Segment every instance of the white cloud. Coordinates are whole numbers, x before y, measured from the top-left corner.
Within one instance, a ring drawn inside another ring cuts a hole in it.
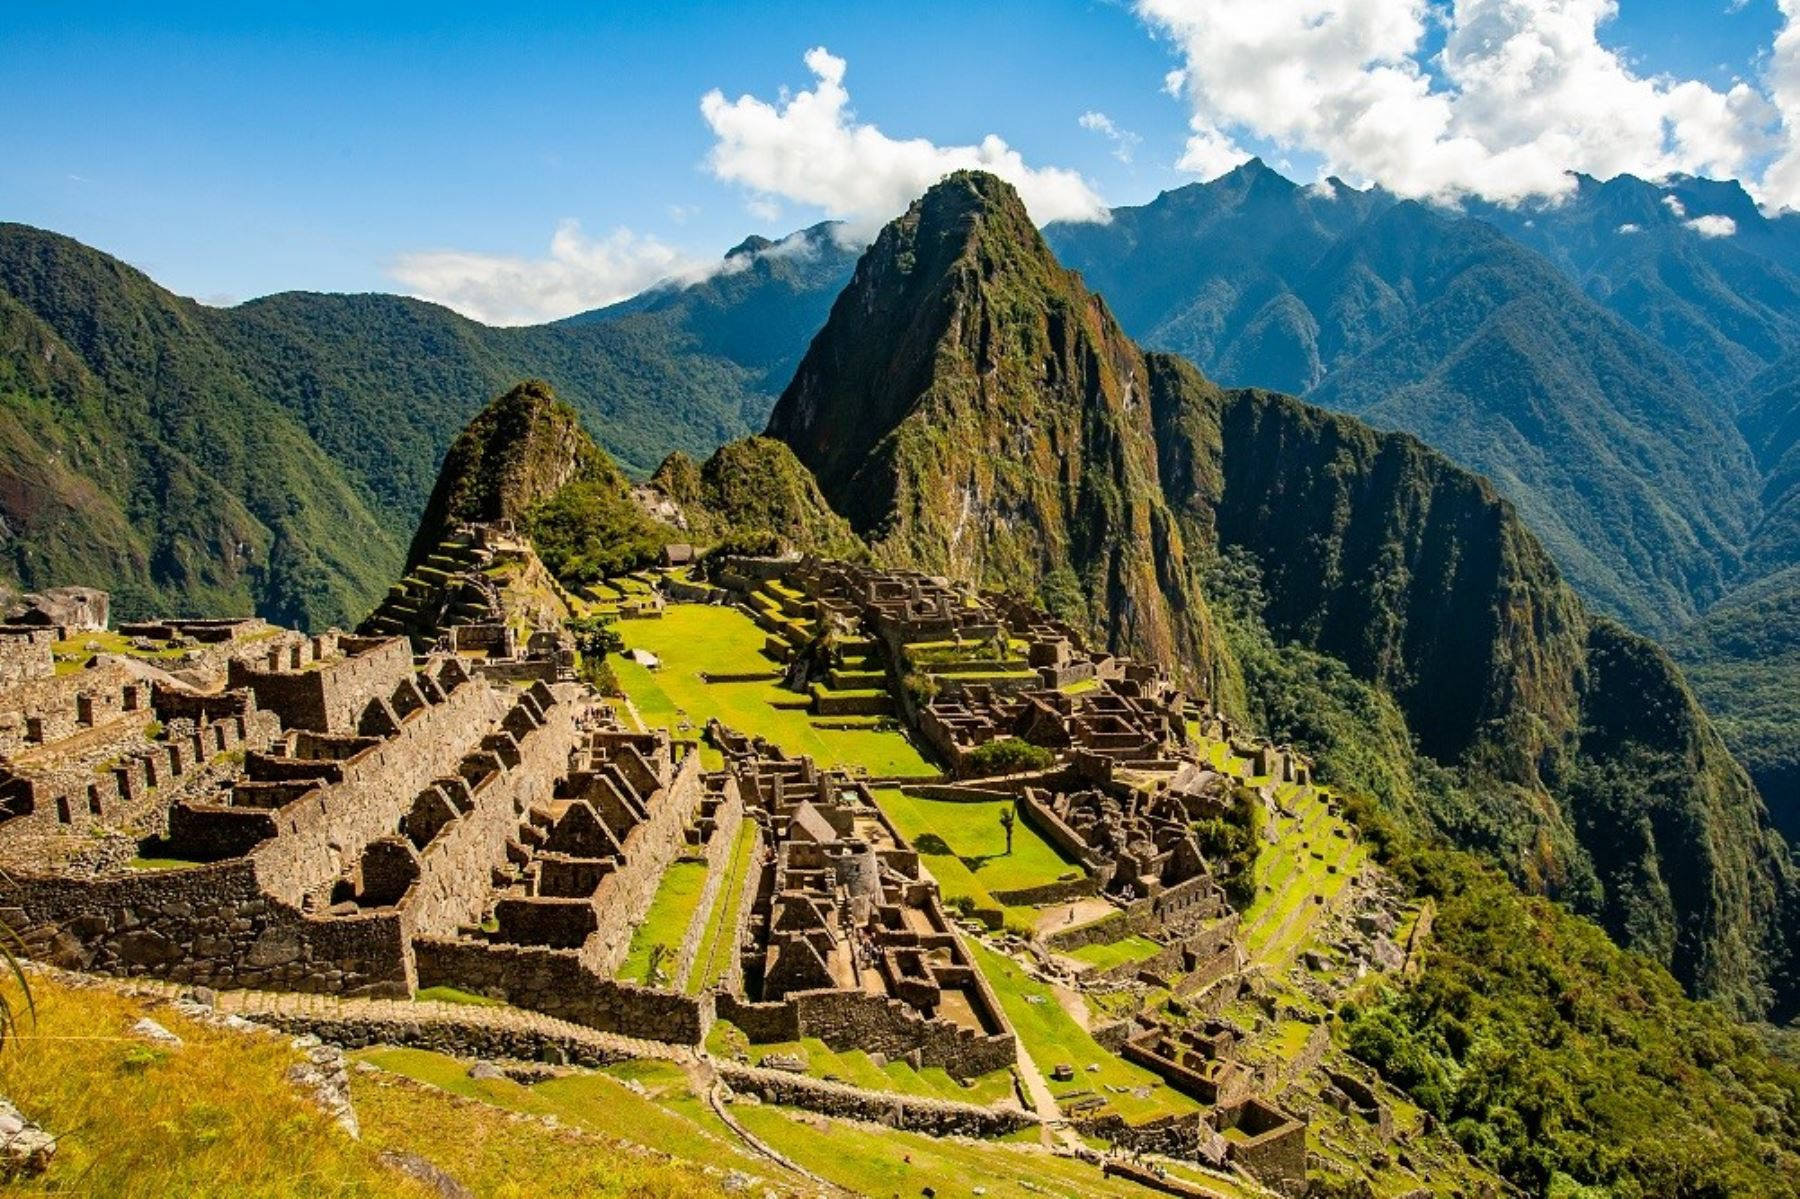
[[[1734,236],[1737,231],[1737,225],[1732,217],[1721,215],[1704,215],[1684,222],[1685,227],[1694,231],[1704,238],[1721,238]]]
[[[806,52],[805,63],[815,77],[814,87],[768,102],[747,94],[730,101],[716,88],[701,99],[701,112],[717,140],[706,161],[716,178],[746,186],[757,199],[777,197],[817,208],[866,232],[903,211],[912,200],[945,175],[959,169],[986,169],[1014,184],[1035,220],[1108,220],[1105,204],[1079,173],[1061,168],[1028,166],[1020,154],[992,133],[977,145],[939,146],[923,138],[897,139],[854,117],[844,83],[846,63],[821,46]]]
[[[400,255],[389,272],[416,297],[437,302],[475,319],[498,325],[527,324],[554,319],[605,305],[633,295],[667,276],[689,273],[703,274],[709,268],[657,239],[620,229],[602,238],[588,238],[575,220],[562,221],[552,238],[547,258],[529,258],[453,250],[418,251]]]
[[[1184,64],[1164,82],[1189,105],[1191,133],[1179,167],[1207,176],[1243,160],[1247,139],[1310,152],[1323,159],[1323,170],[1414,196],[1472,194],[1504,202],[1568,191],[1570,171],[1662,177],[1675,172],[1742,176],[1771,151],[1776,109],[1763,94],[1741,81],[1722,91],[1700,81],[1644,76],[1598,36],[1618,11],[1615,0],[1154,0],[1134,0],[1141,19],[1175,44]],[[1796,103],[1781,108],[1800,117],[1800,35],[1788,60]],[[1434,27],[1442,22],[1442,49],[1428,58]],[[1800,149],[1792,167],[1800,198]],[[1785,12],[1800,6],[1800,0],[1780,0]]]
[[[1687,213],[1685,206],[1678,196],[1672,194],[1668,194],[1662,197],[1662,203],[1676,219],[1686,218]]]
[[[1618,226],[1616,233],[1623,235],[1632,235],[1642,233],[1642,226],[1635,223],[1625,223]]]
[[[1762,197],[1765,202],[1785,207],[1800,207],[1800,0],[1777,0],[1783,23],[1773,42],[1766,70],[1771,99],[1780,116],[1782,131],[1781,149],[1762,178]]]
[[[1137,133],[1121,128],[1104,113],[1097,111],[1086,111],[1077,121],[1083,129],[1099,133],[1113,143],[1113,156],[1126,165],[1132,163],[1135,149],[1143,140]]]

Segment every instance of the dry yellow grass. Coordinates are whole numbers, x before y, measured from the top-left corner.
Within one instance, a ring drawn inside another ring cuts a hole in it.
[[[423,1158],[481,1196],[628,1196],[655,1199],[720,1194],[719,1182],[694,1165],[587,1131],[547,1126],[539,1119],[480,1103],[392,1074],[352,1074],[352,1096],[361,1125],[361,1141],[350,1138],[285,1076],[299,1058],[285,1037],[228,1030],[190,1021],[165,1005],[99,988],[73,988],[40,975],[31,979],[36,1010],[0,1052],[0,1091],[60,1140],[52,1168],[39,1179],[0,1186],[0,1193],[149,1197],[430,1197],[436,1193],[381,1160],[386,1150]],[[183,1039],[181,1047],[155,1047],[127,1031],[146,1014]]]
[[[0,1091],[59,1140],[56,1158],[45,1176],[7,1189],[14,1194],[46,1193],[106,1196],[408,1196],[428,1193],[380,1163],[374,1150],[349,1138],[284,1077],[298,1057],[284,1039],[196,1025],[168,1009],[101,989],[72,989],[38,976],[31,981],[36,1013],[24,1021],[0,1054]],[[128,1033],[132,1023],[147,1014],[185,1041],[178,1049],[155,1046]]]

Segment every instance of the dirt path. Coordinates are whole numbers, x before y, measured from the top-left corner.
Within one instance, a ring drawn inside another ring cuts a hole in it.
[[[1090,922],[1117,910],[1108,900],[1096,896],[1078,900],[1070,904],[1056,904],[1047,909],[1035,928],[1035,936],[1040,940],[1068,928]]]

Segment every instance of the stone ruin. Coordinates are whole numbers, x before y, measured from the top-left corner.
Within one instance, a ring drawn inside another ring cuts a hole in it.
[[[256,622],[165,621],[122,626],[118,632],[144,651],[60,673],[51,640],[37,627],[0,629],[0,649],[10,667],[0,698],[0,810],[0,917],[35,957],[67,968],[206,985],[369,995],[409,995],[422,985],[451,985],[489,993],[604,1029],[695,1041],[704,1027],[703,1001],[619,984],[610,975],[661,876],[707,801],[693,744],[623,731],[594,692],[574,682],[491,678],[461,654],[433,649],[419,655],[405,637],[291,634]],[[154,666],[171,643],[207,650],[176,675]]]
[[[388,592],[381,604],[358,628],[364,636],[406,636],[416,652],[450,653],[465,658],[476,671],[500,681],[566,681],[573,678],[576,648],[561,623],[572,607],[566,592],[508,522],[462,524]],[[526,585],[504,589],[496,575],[517,571]]]
[[[862,1049],[965,1078],[1009,1066],[1016,1060],[1016,1043],[997,999],[949,924],[934,884],[922,875],[917,854],[873,801],[864,783],[818,769],[810,759],[789,760],[765,744],[746,741],[715,725],[708,732],[726,753],[728,768],[762,834],[760,860],[740,939],[741,960],[731,988],[720,997],[718,1012],[759,1042],[816,1037],[834,1049]]]

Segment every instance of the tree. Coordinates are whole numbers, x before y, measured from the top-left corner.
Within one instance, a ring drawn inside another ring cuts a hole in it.
[[[1009,806],[1001,809],[999,816],[999,822],[1004,831],[1006,846],[1005,852],[1008,857],[1013,853],[1013,836],[1016,819],[1014,809]]]

